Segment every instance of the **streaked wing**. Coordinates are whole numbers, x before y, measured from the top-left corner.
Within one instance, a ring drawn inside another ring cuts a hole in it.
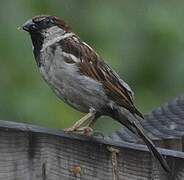
[[[69,41],[65,41],[65,44],[62,44],[62,50],[67,53],[72,52],[73,56],[74,55],[80,60],[78,62],[74,61],[76,62],[79,68],[80,73],[100,82],[101,82],[108,97],[110,99],[119,105],[122,106],[127,109],[134,114],[136,114],[140,116],[140,117],[144,117],[143,116],[135,107],[133,103],[133,93],[128,85],[121,79],[119,77],[100,57],[96,54],[94,50],[85,43],[76,38],[75,39],[71,38],[67,40]],[[63,47],[67,47],[66,49],[64,48]]]

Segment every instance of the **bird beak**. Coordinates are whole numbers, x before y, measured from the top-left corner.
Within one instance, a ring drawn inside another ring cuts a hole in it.
[[[18,27],[18,30],[22,30],[21,29],[28,32],[37,30],[36,24],[31,20],[33,19],[26,21],[22,26]]]

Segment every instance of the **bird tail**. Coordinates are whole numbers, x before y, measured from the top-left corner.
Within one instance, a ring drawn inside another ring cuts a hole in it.
[[[128,112],[125,113],[125,111],[121,109],[120,112],[118,109],[118,116],[117,120],[123,125],[127,128],[133,133],[139,136],[144,142],[145,143],[152,154],[160,163],[164,170],[168,173],[170,172],[170,169],[166,161],[163,156],[159,153],[154,144],[147,136],[144,132],[140,124],[137,119],[136,119],[134,115],[132,115]]]

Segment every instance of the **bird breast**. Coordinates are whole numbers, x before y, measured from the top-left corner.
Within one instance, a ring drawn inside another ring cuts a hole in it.
[[[67,59],[70,59],[70,54],[63,53],[61,48],[56,48],[54,53],[50,46],[41,52],[40,61],[42,62],[39,68],[40,72],[45,80],[53,90],[57,96],[76,109],[82,112],[88,112],[90,108],[93,108],[100,112],[108,102],[108,100],[105,93],[101,83],[86,76],[80,74],[78,68],[77,63],[69,63]]]

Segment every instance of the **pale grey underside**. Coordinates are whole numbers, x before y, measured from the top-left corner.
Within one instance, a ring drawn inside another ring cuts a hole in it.
[[[75,108],[80,111],[84,112],[88,112],[90,108],[92,108],[100,110],[104,105],[105,104],[109,103],[108,99],[104,91],[101,83],[94,80],[86,76],[79,74],[79,70],[76,64],[67,63],[64,61],[65,55],[62,51],[62,49],[58,46],[55,51],[55,52],[54,56],[51,52],[51,48],[47,47],[41,54],[42,65],[41,65],[39,69],[43,77],[57,95],[67,103]]]

